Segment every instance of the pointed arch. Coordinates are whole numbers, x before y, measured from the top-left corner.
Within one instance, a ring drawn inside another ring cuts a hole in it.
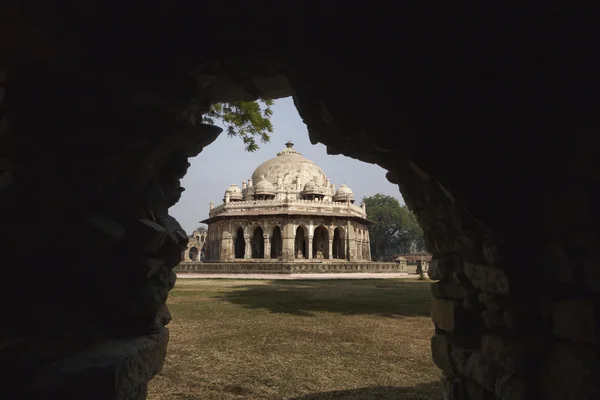
[[[251,239],[251,252],[252,250],[251,258],[259,259],[264,258],[264,234],[263,230],[259,225],[253,230],[253,235]]]
[[[277,225],[272,229],[271,236],[271,254],[270,252],[271,259],[279,259],[282,255],[282,235],[281,228]]]
[[[243,259],[245,255],[245,249],[246,245],[244,235],[244,230],[241,226],[237,228],[236,233],[234,240],[234,248],[235,258],[238,259]]]
[[[336,227],[333,234],[333,246],[332,250],[334,259],[345,259],[346,257],[345,245],[346,241],[345,234],[345,230],[341,227]]]
[[[317,259],[320,258],[329,258],[329,231],[325,226],[321,225],[315,229],[313,237],[313,258]]]
[[[295,258],[304,258],[304,259],[308,258],[308,251],[307,253],[308,245],[308,238],[307,231],[308,231],[306,227],[302,225],[299,225],[296,230],[295,240],[294,253]]]
[[[188,255],[189,253],[189,259],[192,261],[199,261],[199,251],[197,247],[193,246],[189,249]]]

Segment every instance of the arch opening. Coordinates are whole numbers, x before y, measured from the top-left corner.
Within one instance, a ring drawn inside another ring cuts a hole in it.
[[[234,241],[234,248],[235,258],[238,259],[243,259],[245,255],[245,250],[246,244],[244,236],[244,231],[242,227],[239,227],[236,232],[236,235]]]
[[[199,251],[197,247],[194,246],[189,249],[188,256],[191,261],[199,261]]]
[[[273,230],[271,236],[271,244],[270,255],[271,259],[277,259],[281,258],[282,254],[282,236],[280,227],[276,226]]]
[[[344,230],[340,227],[336,227],[334,231],[333,240],[333,248],[332,246],[333,254],[333,259],[346,259],[345,244],[345,234]]]
[[[318,259],[324,259],[329,258],[329,234],[328,229],[321,225],[315,229],[313,237],[313,258]]]
[[[307,236],[305,233],[305,226],[298,226],[296,230],[294,252],[295,258],[307,258]]]
[[[256,227],[253,233],[253,236],[251,240],[251,252],[252,250],[251,257],[253,258],[260,259],[264,258],[264,235],[262,227]]]

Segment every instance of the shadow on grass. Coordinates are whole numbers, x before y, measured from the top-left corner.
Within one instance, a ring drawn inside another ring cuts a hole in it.
[[[330,312],[350,315],[355,314],[370,314],[390,317],[429,316],[430,302],[431,298],[430,285],[424,282],[401,280],[300,280],[294,281],[282,280],[263,285],[243,285],[235,287],[232,291],[224,292],[216,298],[221,300],[248,308],[267,309],[274,313],[283,313],[301,316],[312,316],[314,312]]]
[[[437,381],[421,384],[412,387],[376,387],[318,393],[287,399],[290,400],[336,400],[340,399],[349,400],[353,399],[357,400],[384,399],[414,399],[441,400],[443,397],[440,383]]]

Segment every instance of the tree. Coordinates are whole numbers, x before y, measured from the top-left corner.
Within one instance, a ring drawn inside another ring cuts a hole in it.
[[[204,121],[211,124],[221,120],[229,137],[241,137],[246,147],[246,151],[253,152],[258,149],[257,138],[262,142],[266,143],[270,141],[270,134],[274,131],[270,119],[272,115],[272,111],[270,107],[273,105],[273,100],[261,100],[249,102],[237,102],[216,104],[212,105],[208,113],[204,115]]]
[[[409,253],[413,245],[417,247],[417,251],[425,248],[424,243],[423,232],[418,223],[414,214],[405,206],[400,205],[399,201],[394,197],[378,193],[372,196],[363,198],[363,202],[366,204],[367,218],[375,222],[375,224],[369,227],[369,233],[371,245],[371,254],[373,259],[380,259],[385,256],[389,256],[395,253]]]

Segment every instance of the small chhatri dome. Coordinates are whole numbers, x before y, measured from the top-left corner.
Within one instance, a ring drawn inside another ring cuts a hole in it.
[[[229,194],[230,201],[231,200],[242,200],[242,190],[235,184],[231,184],[227,189],[225,192],[225,195]]]
[[[324,194],[325,192],[325,187],[318,185],[318,183],[314,180],[316,179],[312,179],[304,185],[303,193],[307,195],[314,194]]]
[[[263,174],[260,179],[256,185],[254,187],[254,194],[257,195],[271,195],[275,194],[275,190],[273,184],[268,181]]]
[[[347,185],[343,184],[338,188],[334,196],[334,201],[340,201],[344,202],[349,201],[354,201],[354,197],[352,191]]]

